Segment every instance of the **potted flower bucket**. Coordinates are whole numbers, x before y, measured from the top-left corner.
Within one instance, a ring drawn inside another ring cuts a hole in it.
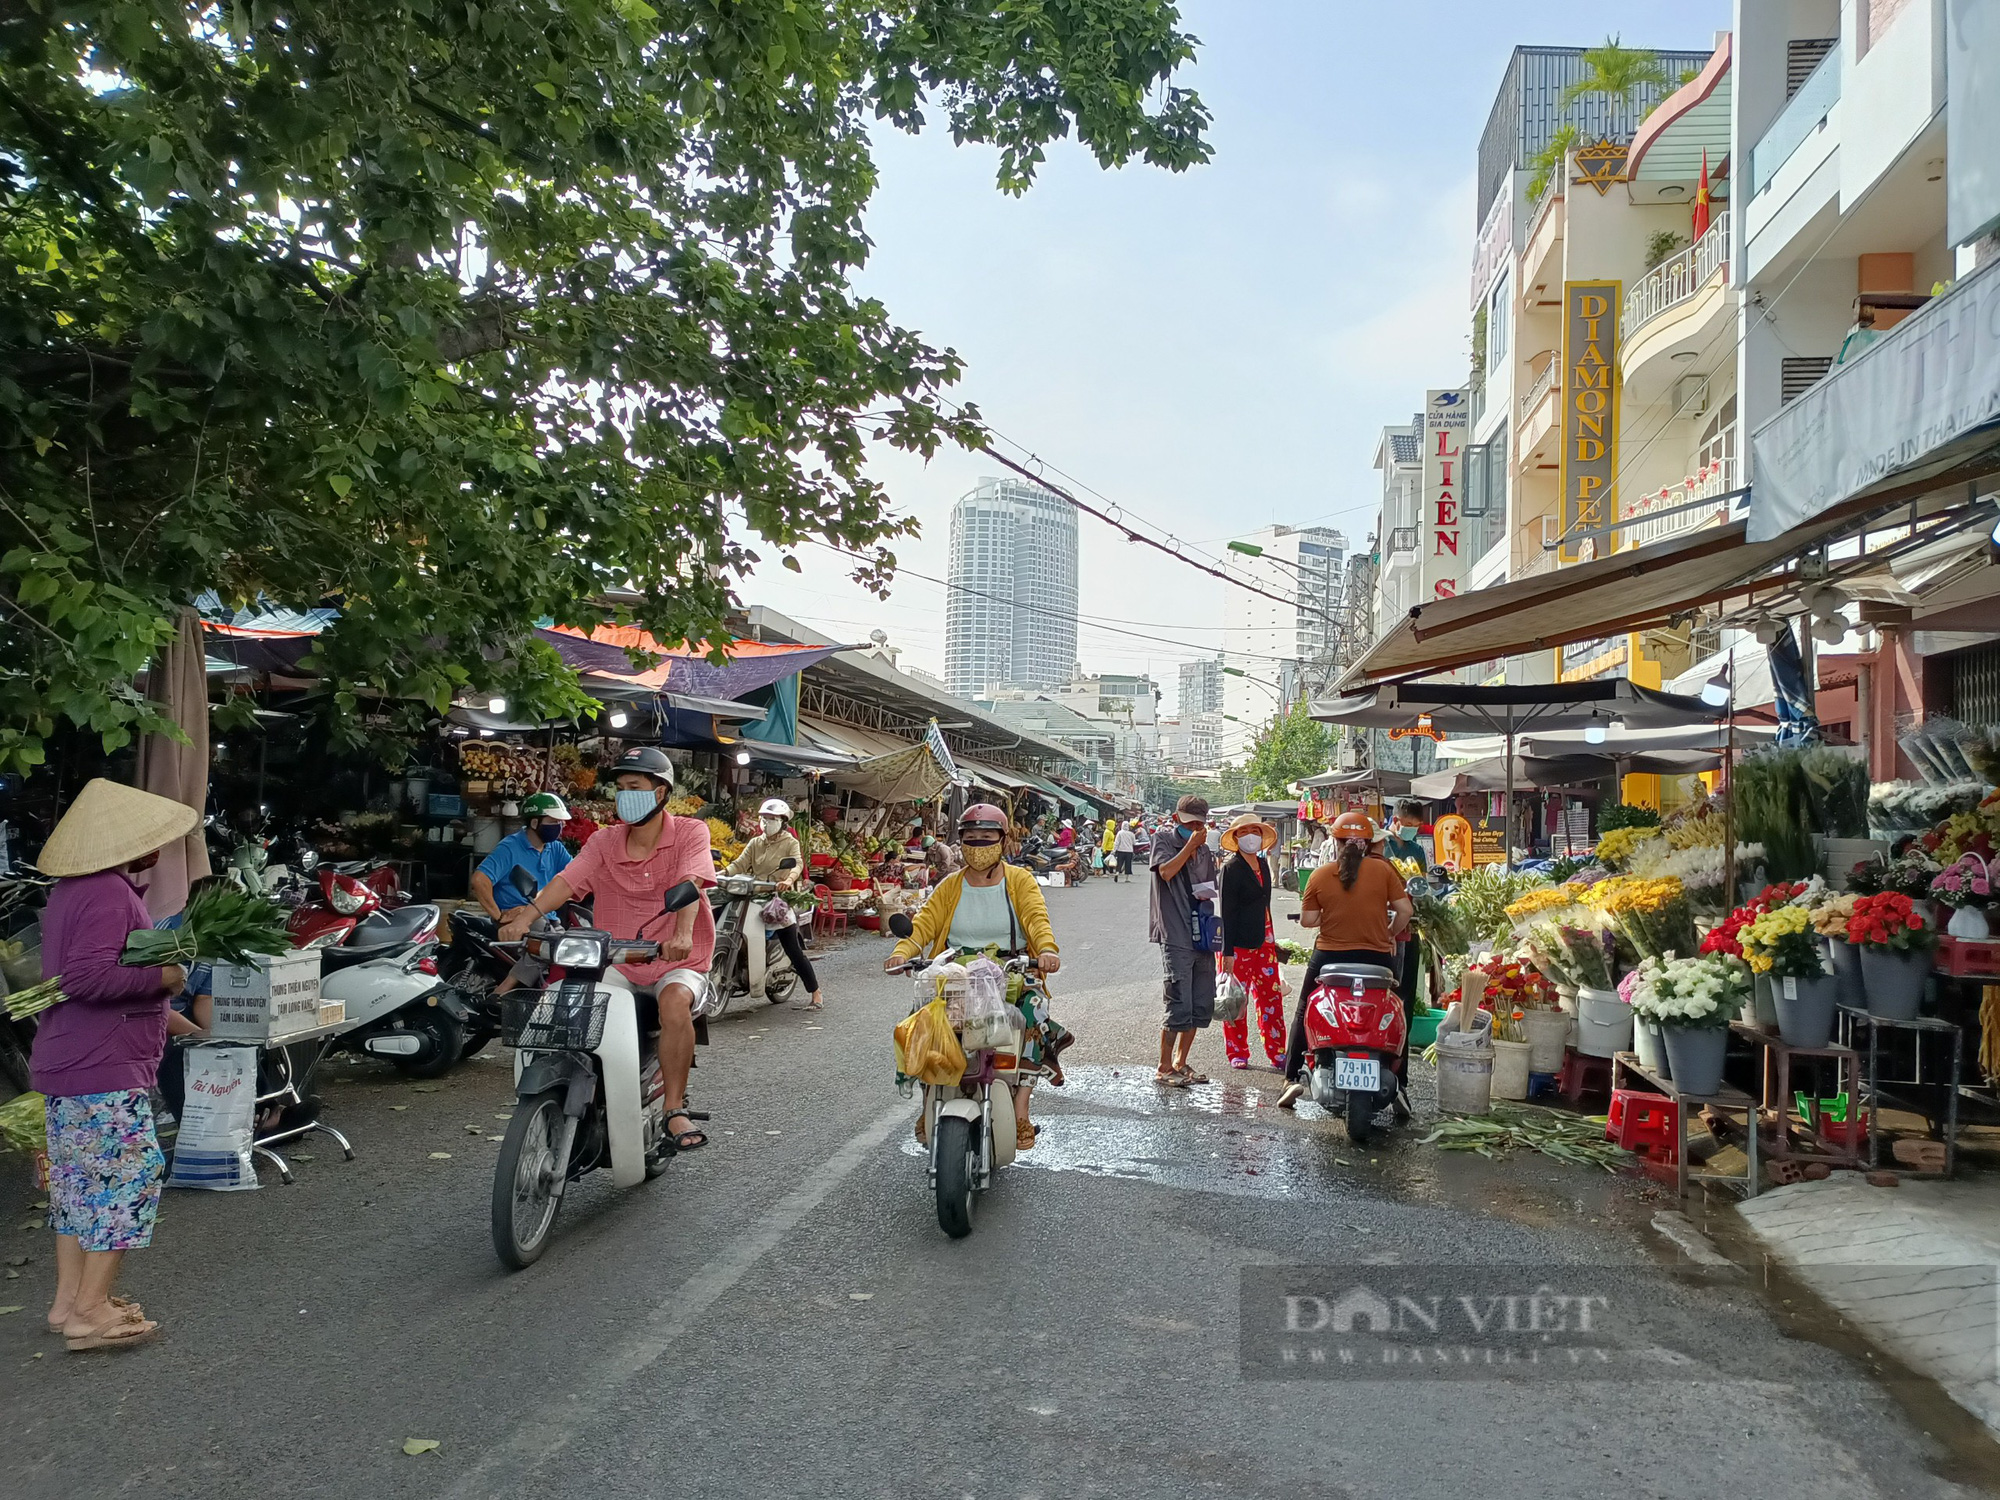
[[[1729,1033],[1727,1027],[1683,1027],[1670,1025],[1663,1028],[1665,1046],[1674,1083],[1678,1092],[1699,1097],[1716,1095],[1720,1090]]]
[[[1479,1011],[1470,1034],[1456,1030],[1454,1011],[1447,1009],[1438,1031],[1437,1100],[1441,1113],[1482,1116],[1490,1111],[1492,1076],[1495,1058],[1491,1029],[1491,1014]]]
[[[1671,1077],[1670,1066],[1666,1055],[1662,1030],[1657,1024],[1635,1018],[1634,1045],[1641,1067],[1663,1078]]]
[[[1866,1006],[1872,1016],[1890,1020],[1910,1020],[1918,1015],[1931,965],[1931,955],[1926,949],[1901,952],[1864,945],[1860,951],[1860,968]]]
[[[1633,1014],[1630,1006],[1613,990],[1601,990],[1585,987],[1577,991],[1578,1023],[1577,1051],[1590,1056],[1611,1057],[1631,1047],[1633,1035]]]
[[[1531,1073],[1552,1074],[1562,1071],[1572,1018],[1559,1010],[1528,1010],[1523,1017],[1529,1051],[1528,1067]]]
[[[1859,948],[1845,939],[1828,937],[1826,943],[1836,982],[1838,1004],[1855,1009],[1867,1009],[1867,1001],[1862,978]]]
[[[1490,1089],[1492,1098],[1510,1100],[1525,1100],[1528,1096],[1531,1046],[1528,1042],[1516,1042],[1496,1038],[1491,1043],[1493,1054]]]
[[[1774,981],[1772,988],[1779,1031],[1785,1045],[1796,1048],[1821,1048],[1827,1046],[1832,1034],[1838,995],[1838,981],[1831,975],[1809,977],[1787,977]]]

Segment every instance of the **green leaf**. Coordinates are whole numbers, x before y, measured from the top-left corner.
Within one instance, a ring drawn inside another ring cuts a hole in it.
[[[557,97],[557,90],[554,84],[547,81],[538,81],[533,86],[536,92],[551,100]]]
[[[353,481],[349,476],[339,473],[333,473],[328,476],[328,484],[338,496],[345,498],[352,489]]]

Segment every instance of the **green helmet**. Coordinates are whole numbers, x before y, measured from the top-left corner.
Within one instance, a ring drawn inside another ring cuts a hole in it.
[[[528,797],[521,805],[523,818],[532,819],[543,816],[554,817],[566,823],[572,817],[562,799],[553,792],[538,792]]]

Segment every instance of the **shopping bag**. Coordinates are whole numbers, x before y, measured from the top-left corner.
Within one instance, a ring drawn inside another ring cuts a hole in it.
[[[167,1186],[222,1191],[252,1190],[259,1187],[251,1157],[256,1109],[257,1047],[244,1045],[197,1045],[184,1047],[185,1093]]]
[[[781,896],[773,896],[763,909],[762,916],[767,929],[781,929],[794,925],[796,919],[792,906]]]
[[[895,1040],[898,1073],[932,1087],[957,1083],[964,1075],[967,1065],[964,1051],[947,1018],[945,1000],[941,997],[920,1007],[895,1027]]]
[[[1004,969],[990,959],[979,958],[967,965],[967,993],[959,1036],[962,1048],[968,1054],[983,1050],[1012,1050],[1016,1023],[1010,1018],[1007,1007],[1008,977]]]
[[[1219,986],[1213,1006],[1213,1019],[1218,1022],[1233,1022],[1243,1019],[1247,1008],[1248,992],[1232,972]]]

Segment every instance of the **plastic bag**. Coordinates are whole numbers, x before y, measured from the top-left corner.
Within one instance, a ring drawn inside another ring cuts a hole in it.
[[[967,1066],[966,1056],[946,1014],[945,1000],[941,997],[920,1007],[895,1027],[897,1073],[931,1086],[955,1084],[963,1077]]]
[[[793,926],[796,919],[791,905],[781,896],[773,896],[763,909],[762,915],[764,924],[767,929],[775,930]]]
[[[920,971],[916,977],[919,1005],[934,999],[943,999],[949,1024],[955,1029],[962,1024],[967,992],[967,971],[965,966],[954,961],[939,961]]]
[[[961,1044],[967,1053],[983,1050],[1011,1050],[1015,1026],[1007,1014],[1007,973],[1000,965],[982,956],[966,966],[966,998],[960,1030]]]
[[[1233,1022],[1243,1019],[1247,1008],[1248,992],[1233,973],[1224,979],[1217,991],[1213,1007],[1213,1019],[1217,1022]]]
[[[258,1050],[255,1046],[202,1045],[185,1047],[185,1096],[167,1186],[222,1191],[250,1190],[259,1188],[252,1159]]]

